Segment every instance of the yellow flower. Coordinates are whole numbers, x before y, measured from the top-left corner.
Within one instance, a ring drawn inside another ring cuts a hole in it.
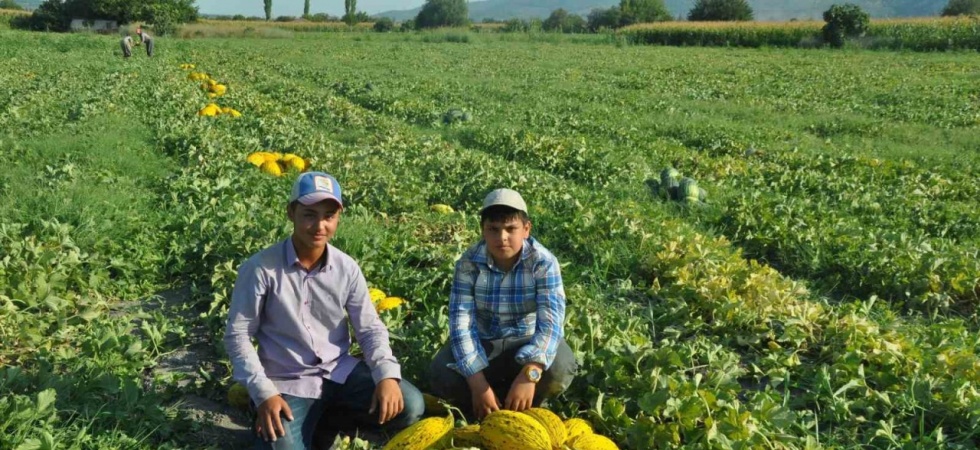
[[[399,297],[386,297],[378,303],[376,307],[378,312],[382,312],[388,310],[396,308],[400,306],[405,303],[405,300]]]
[[[180,67],[181,69],[186,70],[194,69],[196,65],[192,64],[186,63],[185,64],[181,64]]]
[[[277,177],[282,175],[283,171],[281,167],[278,162],[266,160],[260,167],[261,171],[263,172]]]
[[[371,299],[372,303],[376,305],[382,300],[388,296],[384,292],[379,289],[373,288],[369,288],[369,295]]]

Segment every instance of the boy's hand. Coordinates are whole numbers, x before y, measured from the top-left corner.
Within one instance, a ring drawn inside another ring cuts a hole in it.
[[[256,431],[260,437],[267,442],[275,442],[278,436],[285,436],[286,432],[280,418],[280,412],[284,415],[287,420],[292,421],[293,416],[287,402],[281,396],[277,395],[264,401],[258,408],[256,422]]]
[[[473,412],[477,420],[481,420],[491,413],[500,409],[500,404],[493,390],[490,386],[482,372],[470,376],[467,380],[470,387],[472,404],[473,404]]]
[[[369,413],[374,413],[380,405],[379,424],[383,424],[401,413],[404,408],[404,403],[401,389],[397,380],[393,378],[387,378],[378,383],[371,402]]]
[[[535,383],[527,379],[523,372],[515,378],[509,391],[505,403],[505,409],[507,409],[519,412],[531,408],[535,392]]]

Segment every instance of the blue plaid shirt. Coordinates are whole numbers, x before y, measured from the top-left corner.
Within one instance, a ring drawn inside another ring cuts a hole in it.
[[[532,337],[529,343],[519,348],[515,358],[520,365],[535,362],[549,368],[554,360],[559,342],[563,336],[563,326],[566,302],[559,265],[555,256],[533,238],[524,240],[519,261],[510,271],[504,272],[495,267],[484,240],[469,248],[456,263],[449,309],[450,341],[458,372],[467,377],[484,370],[489,363],[480,341],[505,338]]]

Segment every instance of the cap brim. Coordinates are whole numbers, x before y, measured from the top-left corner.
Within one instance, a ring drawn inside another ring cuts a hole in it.
[[[504,202],[499,202],[490,204],[483,207],[480,211],[481,215],[485,210],[497,206],[503,206],[516,210],[514,211],[524,212],[525,214],[529,214],[525,209],[518,206]]]
[[[323,192],[315,192],[298,198],[297,201],[302,204],[307,206],[315,204],[325,200],[331,200],[335,202],[342,207],[343,205],[341,201],[335,196],[331,194]]]

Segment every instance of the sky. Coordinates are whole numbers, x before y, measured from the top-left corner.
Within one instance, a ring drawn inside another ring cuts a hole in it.
[[[240,14],[248,16],[264,17],[264,5],[263,0],[196,0],[200,14],[231,15]],[[425,0],[357,0],[357,10],[373,14],[385,11],[394,10],[411,9],[422,5]],[[303,13],[304,0],[273,0],[272,16],[299,16]],[[342,15],[344,11],[344,0],[311,0],[310,14],[324,12],[336,16]]]

